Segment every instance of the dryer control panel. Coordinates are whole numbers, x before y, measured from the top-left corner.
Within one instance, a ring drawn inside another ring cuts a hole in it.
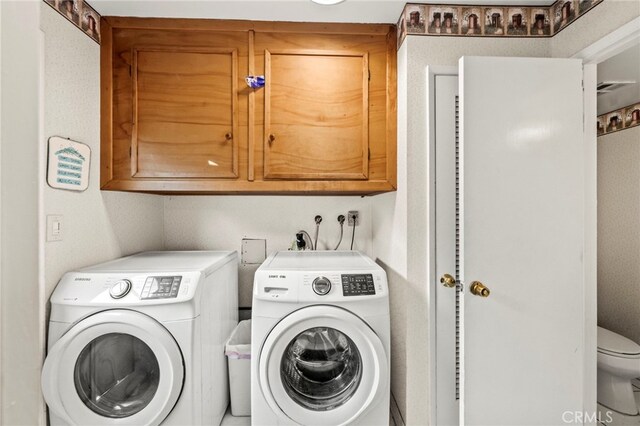
[[[375,290],[375,286],[372,274],[341,274],[343,296],[351,296],[374,295],[376,294]]]

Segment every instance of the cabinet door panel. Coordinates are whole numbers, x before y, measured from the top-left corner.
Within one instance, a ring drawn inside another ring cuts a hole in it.
[[[133,84],[133,101],[134,123],[131,159],[132,177],[162,177],[183,178],[238,177],[237,108],[237,51],[233,49],[220,49],[159,47],[134,49]]]
[[[264,171],[266,179],[368,179],[368,54],[363,52],[296,50],[274,51],[266,50],[265,55],[265,112]]]

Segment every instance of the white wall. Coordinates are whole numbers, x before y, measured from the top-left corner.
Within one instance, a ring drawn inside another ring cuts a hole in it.
[[[42,422],[42,409],[39,382],[39,375],[42,356],[41,341],[39,274],[39,237],[38,232],[39,182],[39,83],[41,34],[38,28],[40,3],[36,2],[0,2],[1,62],[1,160],[1,245],[1,333],[1,379],[0,424],[8,425],[37,424]]]
[[[598,324],[640,343],[640,220],[640,141],[640,126],[598,137]]]
[[[45,423],[43,403],[40,390],[40,371],[44,356],[46,307],[45,302],[64,271],[138,251],[163,248],[163,200],[159,196],[99,192],[99,46],[43,2],[34,0],[20,2],[0,2],[1,14],[2,95],[1,218],[1,304],[2,369],[0,423],[10,425],[32,425]],[[88,144],[92,150],[90,188],[82,194],[50,189],[45,183],[46,139],[53,135],[65,136]],[[64,214],[63,241],[46,243],[43,231],[46,214]]]
[[[63,230],[63,241],[45,242],[45,299],[49,297],[59,279],[66,271],[119,257],[139,251],[163,248],[163,202],[160,196],[99,191],[100,142],[100,46],[44,3],[40,1],[42,10],[41,27],[45,34],[44,75],[44,145],[47,138],[55,135],[69,138],[88,144],[92,151],[89,189],[82,193],[53,189],[44,183],[44,214],[64,215]]]
[[[399,188],[397,193],[378,196],[373,198],[374,224],[374,256],[385,267],[391,280],[392,310],[392,334],[398,348],[405,348],[392,354],[392,368],[398,377],[406,377],[405,389],[398,389],[402,384],[392,380],[393,392],[404,422],[409,425],[427,425],[433,407],[429,407],[429,366],[428,354],[429,340],[427,323],[428,313],[427,289],[429,272],[427,261],[429,254],[427,250],[427,199],[428,193],[426,116],[426,66],[431,65],[456,65],[462,55],[489,56],[515,56],[550,57],[550,39],[476,38],[408,36],[398,53],[399,80],[398,129],[398,152]],[[387,240],[393,241],[396,248],[392,251],[384,247]],[[402,67],[406,67],[406,76],[400,77]],[[400,176],[407,181],[401,186]]]
[[[406,354],[407,314],[405,291],[407,287],[407,222],[408,218],[407,207],[408,188],[407,183],[407,99],[408,95],[407,68],[407,43],[404,43],[397,52],[398,99],[397,112],[398,116],[397,149],[397,191],[372,197],[373,230],[373,253],[377,261],[387,272],[390,296],[391,334],[391,382],[392,404],[397,404],[400,416],[404,417],[407,410],[406,384],[407,378]]]
[[[361,223],[356,229],[354,249],[360,250],[370,255],[372,254],[371,226],[372,222],[371,205],[371,198],[326,196],[181,196],[165,198],[164,220],[165,238],[165,249],[241,250],[241,239],[246,238],[267,239],[267,254],[280,250],[287,250],[295,238],[295,233],[301,229],[306,230],[313,238],[315,234],[314,216],[319,213],[323,218],[320,230],[318,245],[320,249],[333,249],[339,240],[339,226],[336,217],[341,214],[347,215],[349,210],[359,210]],[[254,272],[259,265],[240,266],[239,285],[240,307],[250,307]],[[345,223],[343,240],[340,249],[349,249],[352,229]]]

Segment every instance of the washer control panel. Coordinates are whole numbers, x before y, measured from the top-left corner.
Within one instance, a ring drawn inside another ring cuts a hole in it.
[[[176,298],[179,292],[182,276],[151,276],[146,279],[140,298],[144,300],[147,299],[163,299]]]
[[[375,286],[373,278],[373,274],[342,274],[341,276],[343,296],[351,296],[374,295],[376,294],[375,290]]]
[[[317,294],[322,296],[328,294],[331,289],[331,282],[327,277],[322,276],[314,279],[312,286],[313,291]]]

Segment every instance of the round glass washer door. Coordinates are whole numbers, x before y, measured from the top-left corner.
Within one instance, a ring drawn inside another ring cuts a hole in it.
[[[274,411],[300,424],[327,424],[338,425],[351,423],[373,404],[388,384],[388,362],[382,343],[378,337],[362,319],[343,309],[331,306],[311,306],[294,312],[280,321],[269,334],[260,353],[259,379],[263,394]]]
[[[51,349],[43,367],[42,380],[43,393],[48,406],[56,415],[73,424],[111,425],[160,424],[175,406],[182,389],[184,374],[183,358],[177,344],[171,335],[161,324],[144,314],[127,310],[111,310],[95,314],[81,321],[70,329]]]

